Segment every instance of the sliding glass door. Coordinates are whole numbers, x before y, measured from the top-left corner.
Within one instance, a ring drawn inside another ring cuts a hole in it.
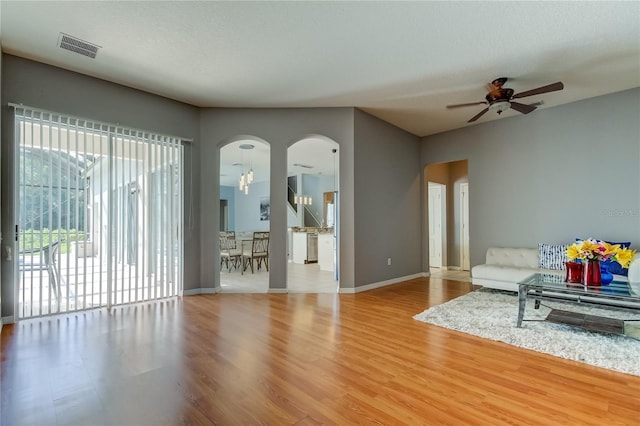
[[[180,139],[22,107],[15,107],[16,172],[16,272],[16,312],[19,319],[155,299],[182,294],[182,147]]]

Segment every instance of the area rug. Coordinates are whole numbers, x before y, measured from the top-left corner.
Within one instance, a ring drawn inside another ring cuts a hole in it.
[[[414,316],[416,320],[454,330],[571,360],[625,373],[640,376],[640,341],[627,337],[586,331],[578,328],[541,321],[524,321],[521,328],[516,327],[518,307],[518,297],[512,293],[482,289],[472,292],[440,305],[432,307],[421,313]],[[534,310],[534,301],[527,301],[524,320],[544,320],[552,308],[626,320],[631,319],[640,320],[640,315],[630,311],[594,308],[582,305],[543,301],[539,310]]]

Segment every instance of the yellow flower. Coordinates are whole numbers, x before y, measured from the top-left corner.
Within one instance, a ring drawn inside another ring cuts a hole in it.
[[[607,242],[602,241],[604,242],[601,242],[602,247],[604,247],[604,251],[602,251],[602,253],[605,258],[609,258],[613,257],[618,253],[621,248],[622,247],[618,244],[613,245]]]
[[[568,247],[566,251],[566,255],[569,259],[570,260],[574,260],[580,257],[580,248],[577,244],[573,244],[569,246]]]
[[[596,242],[593,242],[589,240],[586,240],[582,242],[582,251],[596,254],[600,252],[601,245]]]
[[[572,261],[578,259],[583,261],[590,260],[605,260],[609,259],[617,261],[623,268],[628,268],[633,260],[637,251],[622,247],[618,244],[613,244],[603,241],[589,239],[580,241],[568,246],[565,253],[568,259]]]
[[[636,251],[626,248],[618,248],[615,259],[623,268],[628,268],[635,255]]]

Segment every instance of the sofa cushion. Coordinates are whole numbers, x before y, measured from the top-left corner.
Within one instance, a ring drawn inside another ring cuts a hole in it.
[[[542,270],[538,268],[522,267],[518,267],[506,265],[495,265],[484,264],[473,266],[471,275],[473,279],[487,279],[497,281],[504,281],[516,284],[533,274],[538,273],[549,273],[557,275],[565,274],[563,271],[555,270]]]
[[[508,248],[490,247],[486,253],[486,265],[503,265],[513,267],[518,267],[534,269],[538,269],[538,250],[534,248]]]
[[[538,246],[538,252],[539,260],[538,267],[543,269],[560,270],[565,270],[566,268],[565,263],[568,259],[566,255],[566,251],[568,246],[567,244],[550,244],[540,243]]]
[[[628,271],[628,278],[629,282],[638,283],[640,286],[640,253],[639,253],[635,255],[634,260],[631,264],[627,271]]]

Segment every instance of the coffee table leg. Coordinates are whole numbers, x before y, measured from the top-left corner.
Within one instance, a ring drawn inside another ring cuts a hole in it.
[[[526,298],[528,290],[528,286],[520,283],[518,294],[518,304],[519,302],[518,311],[518,317],[516,326],[520,328],[523,320],[526,302]]]

